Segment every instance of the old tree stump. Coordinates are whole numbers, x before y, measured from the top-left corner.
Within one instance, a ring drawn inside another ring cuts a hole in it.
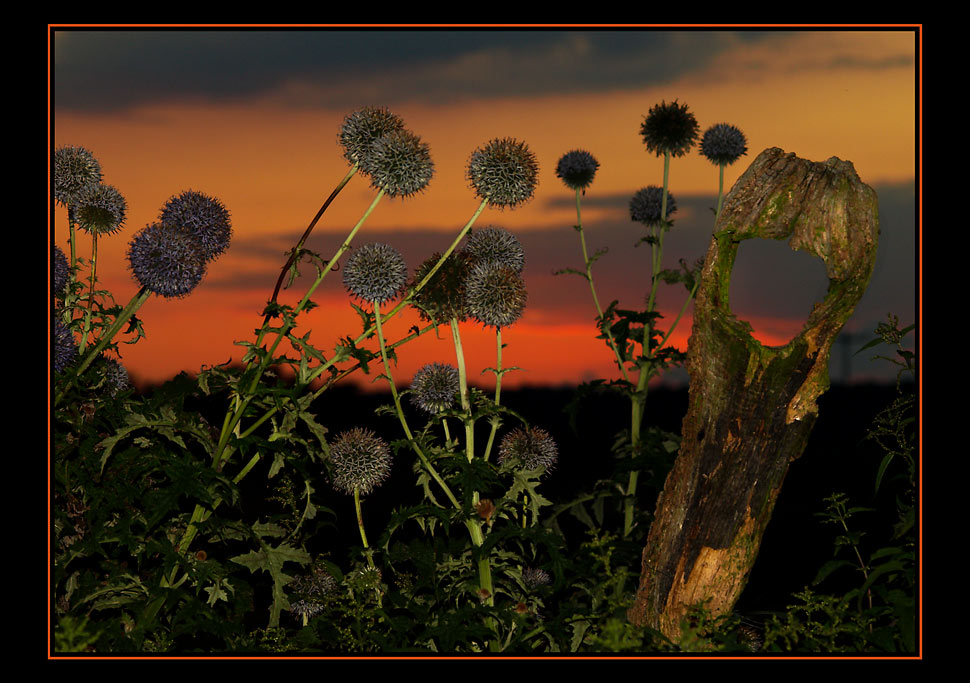
[[[632,623],[657,629],[676,642],[691,606],[702,605],[714,617],[731,611],[746,583],[790,463],[802,454],[817,416],[816,399],[829,387],[828,362],[831,346],[868,286],[876,255],[878,224],[876,193],[859,179],[851,162],[832,157],[823,163],[807,161],[775,147],[763,151],[733,186],[718,217],[702,270],[686,360],[690,381],[689,408],[683,422],[681,448],[661,494],[643,552],[640,585],[628,616]],[[792,249],[807,251],[823,260],[830,283],[824,301],[816,304],[799,334],[783,347],[765,347],[751,336],[752,327],[732,314],[729,304],[730,276],[740,242],[752,238],[787,239]]]

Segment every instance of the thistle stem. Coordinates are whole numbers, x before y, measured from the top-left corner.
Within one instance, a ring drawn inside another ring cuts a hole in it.
[[[96,277],[97,250],[98,240],[98,236],[97,232],[92,232],[92,252],[90,269],[89,288],[87,307],[85,314],[81,340],[79,348],[84,349],[87,345],[87,340],[91,327],[92,310],[94,305],[94,293]]]
[[[469,462],[473,461],[474,453],[474,419],[472,415],[465,360],[457,318],[453,317],[450,322],[459,375],[461,405],[464,413],[463,421],[465,426],[466,442],[466,456]]]
[[[355,509],[359,531],[369,568],[377,570],[373,559],[373,553],[369,547],[365,531],[364,523],[362,515],[359,487],[354,486],[354,499]],[[382,608],[382,598],[379,586],[374,588],[377,598],[378,606]]]
[[[134,314],[148,298],[152,294],[146,287],[142,287],[129,302],[112,324],[104,333],[96,344],[87,352],[85,356],[77,366],[70,381],[55,398],[55,405],[62,400],[70,384],[81,375],[118,332],[121,328]]]
[[[399,395],[392,375],[380,317],[380,303],[374,300],[373,304],[380,351],[385,370],[385,376],[389,384],[397,415],[408,440],[423,465],[433,479],[438,483],[451,503],[457,510],[461,510],[461,506],[447,484],[433,466],[414,438],[404,414]]]
[[[502,367],[502,352],[503,346],[501,332],[501,328],[496,327],[495,335],[496,341],[496,378],[494,403],[496,408],[500,406],[501,388],[503,374]],[[491,429],[484,453],[484,460],[488,461],[497,430],[501,423],[500,415],[496,414],[491,417]]]
[[[649,379],[652,374],[652,366],[656,350],[651,346],[654,324],[652,319],[648,317],[644,327],[641,345],[642,358],[637,362],[639,373],[636,390],[631,399],[631,457],[639,457],[641,448],[641,431]],[[662,259],[664,235],[666,231],[667,199],[669,178],[670,152],[665,150],[664,155],[663,184],[661,195],[661,211],[657,239],[651,241],[652,270],[651,277],[651,288],[647,304],[647,314],[652,313],[655,309],[655,303],[659,280],[659,275]],[[633,527],[633,520],[639,471],[633,468],[629,475],[624,508],[624,537],[629,535]]]
[[[615,355],[617,364],[625,380],[629,383],[630,379],[615,340],[612,334],[611,326],[604,325],[603,312],[599,302],[592,274],[592,263],[589,257],[583,227],[581,215],[581,188],[576,188],[576,194],[577,230],[580,236],[581,246],[585,267],[585,276],[590,288],[591,294],[600,324],[607,337],[608,342]]]

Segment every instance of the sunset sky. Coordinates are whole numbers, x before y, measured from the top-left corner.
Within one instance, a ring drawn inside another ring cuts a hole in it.
[[[127,242],[154,219],[168,198],[190,188],[219,198],[231,212],[234,235],[230,251],[210,265],[203,283],[185,300],[151,297],[138,313],[148,337],[123,349],[123,361],[136,381],[155,382],[243,356],[237,341],[251,341],[286,255],[348,168],[336,136],[344,116],[366,105],[387,106],[430,146],[436,175],[422,195],[380,202],[354,242],[386,241],[400,250],[412,271],[433,252],[446,248],[480,203],[464,178],[470,152],[496,137],[524,140],[540,160],[540,181],[533,201],[518,209],[484,211],[475,227],[500,226],[513,231],[525,247],[528,305],[521,320],[503,333],[505,364],[523,368],[505,376],[505,385],[566,384],[617,376],[608,348],[596,338],[593,306],[586,283],[577,275],[553,275],[557,269],[582,267],[573,193],[555,176],[556,161],[571,149],[589,150],[601,166],[583,201],[583,219],[590,250],[609,248],[593,269],[600,300],[640,308],[649,286],[649,247],[632,247],[644,232],[629,216],[629,198],[641,187],[662,184],[663,160],[645,150],[638,129],[650,107],[663,101],[686,103],[704,131],[715,123],[731,123],[746,133],[749,153],[725,171],[725,193],[760,152],[772,146],[811,160],[845,159],[879,195],[881,236],[876,268],[868,291],[846,327],[853,351],[870,338],[875,325],[894,312],[905,325],[917,320],[919,46],[913,29],[754,29],[668,28],[548,29],[208,28],[51,28],[51,144],[85,146],[100,160],[105,179],[125,196],[129,210],[123,232],[99,241],[98,276],[123,306],[139,289],[127,267]],[[732,278],[731,306],[765,344],[783,344],[796,334],[827,287],[823,262],[776,241],[744,241]],[[679,206],[665,242],[665,267],[703,257],[711,236],[718,169],[695,150],[671,162],[670,191]],[[331,274],[313,299],[320,305],[302,322],[317,347],[329,352],[340,337],[359,334],[360,324],[337,272]],[[329,258],[376,194],[366,178],[356,175],[317,225],[307,247]],[[403,384],[427,361],[456,362],[446,327],[402,348],[395,378]],[[494,336],[471,321],[461,328],[471,377],[494,364]],[[682,286],[664,286],[659,302],[666,322],[674,320],[686,293]],[[57,207],[51,227],[53,242],[67,250],[67,211]],[[387,325],[390,340],[405,335],[417,317],[409,313]],[[856,380],[879,370],[863,351],[851,364]],[[685,349],[691,321],[689,308],[672,340]],[[831,369],[833,382],[843,379],[842,346],[836,344]],[[310,282],[304,277],[280,299],[293,303]],[[88,256],[91,242],[83,235],[78,254]]]

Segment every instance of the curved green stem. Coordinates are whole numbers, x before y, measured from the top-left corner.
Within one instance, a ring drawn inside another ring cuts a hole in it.
[[[366,535],[362,514],[359,490],[355,485],[353,494],[358,527],[368,565],[372,569],[376,569],[373,557],[373,552],[369,547]],[[382,599],[380,586],[374,588],[377,598],[378,606],[382,607]]]
[[[70,381],[55,398],[55,405],[62,400],[71,383],[84,372],[105,347],[149,297],[151,293],[146,287],[142,287],[129,302],[112,324],[102,335],[97,343],[90,349],[74,369],[72,377]]]
[[[269,303],[275,303],[281,289],[287,273],[291,267],[299,257],[300,252],[315,226],[329,206],[358,170],[359,162],[355,162],[346,175],[335,188],[313,218],[291,253],[290,257],[284,265],[279,276]],[[263,329],[271,317],[268,313],[264,319]],[[256,344],[262,343],[262,328]]]
[[[502,369],[502,351],[503,347],[501,333],[501,328],[496,327],[495,335],[496,339],[496,378],[494,402],[496,407],[500,406],[501,388],[503,374]],[[496,414],[491,417],[491,429],[483,457],[486,462],[489,458],[490,454],[496,434],[501,422],[500,415]]]
[[[428,473],[440,486],[456,510],[461,510],[461,506],[448,485],[433,466],[414,438],[404,414],[399,395],[392,375],[380,317],[380,302],[373,301],[374,311],[380,351],[385,370],[385,375],[390,386],[392,397],[397,415],[407,438],[413,449]]]
[[[464,355],[457,318],[451,318],[450,323],[456,355],[456,360],[459,373],[460,398],[464,416],[463,421],[465,426],[466,442],[466,457],[470,463],[474,457],[474,421],[472,414],[469,389],[468,390],[467,374]]]

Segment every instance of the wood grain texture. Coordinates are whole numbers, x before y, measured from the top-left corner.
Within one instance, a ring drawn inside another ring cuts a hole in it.
[[[716,616],[730,611],[743,590],[791,461],[802,455],[817,415],[816,399],[829,387],[828,363],[831,346],[866,289],[874,266],[878,237],[877,195],[859,179],[851,163],[834,158],[814,163],[773,147],[762,152],[733,186],[718,217],[702,270],[687,358],[690,387],[689,408],[683,422],[681,448],[658,502],[642,557],[640,586],[628,615],[633,624],[650,626],[676,641],[690,606],[702,604]],[[740,241],[758,238],[786,240],[792,248],[813,254],[824,262],[830,283],[824,301],[816,304],[799,334],[783,347],[766,347],[752,337],[750,325],[732,314],[729,303],[730,278]]]

